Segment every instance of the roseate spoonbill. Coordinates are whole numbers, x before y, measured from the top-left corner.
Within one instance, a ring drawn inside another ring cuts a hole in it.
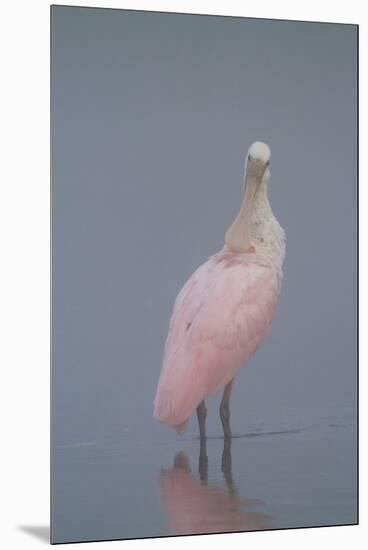
[[[235,374],[254,353],[264,339],[274,314],[282,279],[282,266],[285,254],[285,233],[273,213],[268,198],[270,149],[265,143],[254,142],[248,151],[245,162],[245,190],[239,213],[225,235],[225,245],[220,251],[212,256],[193,273],[176,298],[165,346],[163,362],[154,403],[154,418],[171,426],[180,434],[185,431],[190,415],[197,409],[200,436],[205,438],[206,397],[224,388],[220,409],[220,415],[225,437],[231,437],[229,402]]]

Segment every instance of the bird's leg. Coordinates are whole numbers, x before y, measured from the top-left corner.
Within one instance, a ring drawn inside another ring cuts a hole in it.
[[[231,438],[230,417],[230,413],[229,402],[233,385],[234,379],[232,379],[225,387],[222,399],[220,406],[220,415],[223,427],[224,435],[225,438]]]
[[[199,473],[200,479],[203,484],[207,484],[208,474],[208,461],[206,443],[206,435],[205,424],[207,412],[206,405],[203,399],[197,408],[197,413],[200,435],[200,443],[199,466]]]
[[[203,399],[199,405],[198,404],[197,411],[197,415],[199,427],[200,437],[201,440],[206,438],[206,433],[205,424],[207,412],[206,406],[204,401]]]

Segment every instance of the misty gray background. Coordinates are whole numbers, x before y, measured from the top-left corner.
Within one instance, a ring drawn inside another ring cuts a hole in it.
[[[274,429],[315,425],[323,419],[348,418],[353,430],[343,456],[351,491],[355,458],[356,356],[356,26],[171,14],[53,6],[52,11],[52,204],[53,226],[53,389],[54,527],[61,526],[70,502],[61,489],[71,474],[60,451],[114,440],[131,454],[132,465],[156,442],[186,446],[175,433],[152,420],[152,407],[173,301],[184,282],[201,263],[223,246],[225,232],[238,211],[242,194],[244,154],[255,139],[268,143],[272,150],[270,196],[273,211],[288,234],[283,286],[272,329],[263,346],[236,378],[231,403],[233,432],[273,425]],[[217,397],[208,399],[208,432],[221,435]],[[112,470],[102,462],[92,484],[98,484]],[[198,433],[193,417],[187,434]],[[101,536],[112,536],[115,528],[111,525]],[[60,539],[73,530],[65,524]],[[152,527],[146,533],[155,535],[160,529]],[[134,440],[141,446],[134,457]]]

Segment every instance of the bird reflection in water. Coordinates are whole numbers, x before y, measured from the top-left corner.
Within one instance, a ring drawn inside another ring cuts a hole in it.
[[[240,497],[233,477],[231,459],[231,439],[225,438],[222,459],[222,471],[225,483],[224,487],[209,486],[208,481],[208,459],[206,447],[206,439],[201,439],[199,461],[199,479],[191,470],[188,457],[182,452],[178,452],[174,459],[174,468],[161,471],[159,483],[161,497],[168,517],[170,530],[176,534],[236,532],[268,529],[272,527],[270,521],[271,517],[256,510],[257,505],[261,504],[259,500]]]

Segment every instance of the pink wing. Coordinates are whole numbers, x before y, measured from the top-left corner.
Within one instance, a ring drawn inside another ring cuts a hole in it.
[[[274,271],[256,254],[234,254],[227,251],[223,251],[212,257],[193,274],[180,292],[176,300],[165,347],[163,364],[154,403],[154,417],[182,431],[192,412],[207,395],[214,393],[232,379],[237,371],[256,350],[264,338],[273,316],[278,294],[278,278]]]

